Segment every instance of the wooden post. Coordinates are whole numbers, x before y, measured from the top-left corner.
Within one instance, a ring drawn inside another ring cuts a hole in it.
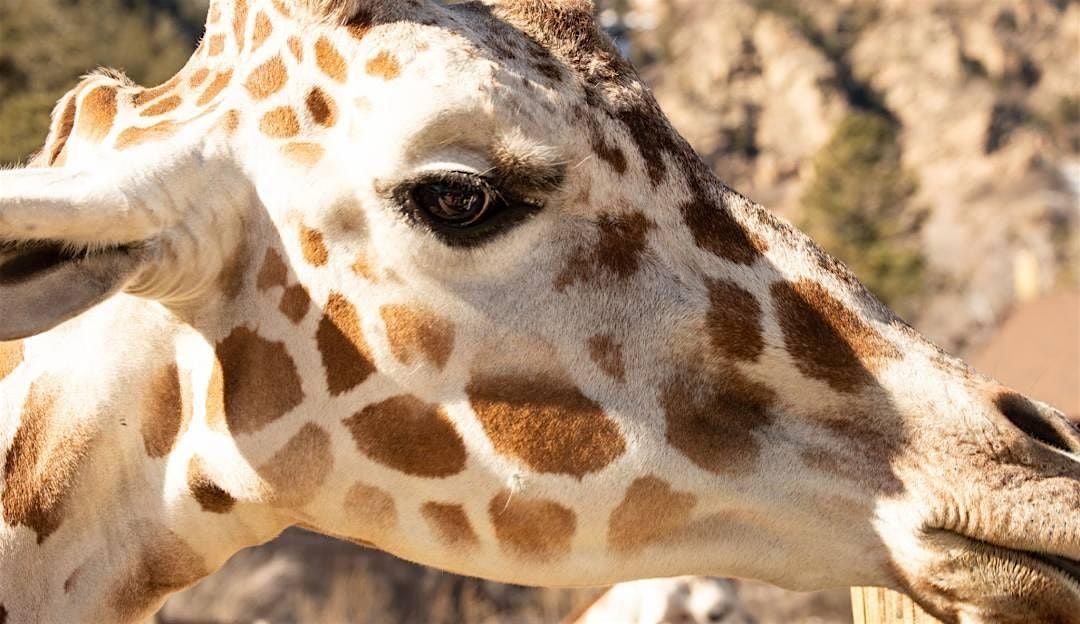
[[[856,587],[851,590],[854,624],[939,624],[939,621],[932,617],[924,611],[907,596],[882,588],[868,587]]]

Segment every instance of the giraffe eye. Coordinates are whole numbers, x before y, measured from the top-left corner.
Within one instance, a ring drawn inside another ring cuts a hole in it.
[[[454,247],[470,247],[480,245],[492,240],[538,213],[544,206],[543,201],[522,198],[512,190],[513,186],[495,176],[487,177],[471,173],[452,171],[427,172],[417,178],[399,185],[389,194],[401,208],[404,215],[413,225],[422,225],[446,245]]]
[[[417,209],[423,212],[424,216],[445,226],[461,228],[473,226],[485,218],[494,203],[494,192],[480,184],[470,184],[458,181],[437,181],[417,185],[412,191],[412,199]]]

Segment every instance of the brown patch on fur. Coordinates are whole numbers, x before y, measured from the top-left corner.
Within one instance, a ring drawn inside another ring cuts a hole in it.
[[[52,140],[53,144],[48,150],[49,157],[48,162],[50,166],[59,166],[63,164],[60,159],[75,124],[77,109],[77,93],[70,93],[62,111],[55,122]]]
[[[224,52],[225,42],[225,34],[215,34],[209,38],[207,51],[210,57],[214,57],[218,56]]]
[[[24,356],[24,346],[22,341],[16,341],[12,342],[0,342],[0,382],[9,375],[22,363]]]
[[[256,17],[255,25],[252,37],[252,50],[255,51],[272,35],[273,29],[272,23],[268,15],[264,12],[260,10]]]
[[[433,478],[444,478],[464,471],[467,452],[462,438],[447,415],[440,406],[426,403],[412,396],[403,395],[369,406],[343,422],[349,429],[358,448],[372,460],[409,475]]]
[[[448,504],[433,502],[426,502],[421,508],[421,513],[433,531],[444,544],[453,547],[461,547],[474,545],[479,542],[463,506],[455,504]]]
[[[90,141],[99,142],[107,136],[112,128],[118,110],[117,97],[117,90],[113,87],[100,86],[91,90],[82,100],[78,112],[76,133]]]
[[[113,587],[108,603],[114,612],[112,621],[139,621],[150,616],[167,596],[193,584],[209,573],[201,556],[177,535],[165,527],[155,526],[149,529],[145,528],[134,537],[141,546],[140,551],[131,558],[132,566]]]
[[[65,434],[57,433],[56,426],[66,426],[64,415],[56,413],[55,400],[51,395],[52,388],[43,388],[40,381],[31,387],[19,421],[19,426],[5,457],[4,470],[5,487],[0,499],[3,509],[3,519],[9,527],[24,526],[37,533],[37,544],[43,543],[62,523],[65,505],[76,483],[81,465],[89,447],[90,438],[84,430],[72,429]]]
[[[328,389],[332,395],[338,396],[358,386],[376,371],[369,347],[361,331],[359,317],[355,308],[345,297],[337,293],[331,293],[317,332],[317,341],[326,373]]]
[[[281,312],[295,324],[299,324],[306,316],[311,306],[311,297],[305,288],[301,285],[297,284],[286,289],[280,302],[279,308]]]
[[[904,447],[908,441],[906,434],[880,426],[878,415],[890,409],[887,399],[865,400],[861,398],[856,398],[845,405],[841,414],[831,413],[817,415],[811,419],[839,439],[839,443],[807,444],[800,451],[800,457],[806,465],[815,471],[827,473],[835,477],[837,481],[847,481],[850,485],[845,487],[853,492],[857,488],[870,487],[872,491],[890,495],[901,494],[904,490],[904,485],[897,477],[890,463],[879,459],[893,457],[898,449]]]
[[[785,347],[799,371],[808,376],[825,382],[836,391],[849,393],[874,384],[874,374],[882,360],[901,357],[899,351],[865,321],[816,282],[803,280],[795,283],[777,282],[771,288],[778,319],[784,334]]]
[[[229,135],[233,135],[238,130],[240,122],[240,113],[236,110],[230,110],[223,114],[218,124]]]
[[[315,44],[315,48],[316,62],[321,71],[336,82],[343,83],[347,79],[348,73],[348,67],[345,60],[329,40],[325,37],[320,37]]]
[[[172,450],[185,419],[185,410],[178,367],[174,362],[159,370],[152,380],[148,392],[141,425],[141,431],[147,455],[152,458],[161,458],[167,456]]]
[[[234,0],[233,5],[234,16],[233,21],[233,31],[238,51],[242,52],[244,49],[248,10],[247,0]]]
[[[350,521],[355,524],[357,528],[377,539],[392,531],[397,525],[398,520],[396,506],[392,496],[380,488],[362,483],[356,483],[346,493],[344,507]]]
[[[223,374],[224,411],[229,431],[235,434],[245,434],[258,432],[299,405],[304,396],[295,363],[282,342],[271,342],[246,327],[236,327],[228,337],[217,345],[217,355]]]
[[[310,143],[290,143],[282,147],[282,154],[290,160],[300,165],[311,167],[317,164],[322,158],[325,152],[324,148],[318,144]]]
[[[703,197],[698,197],[682,205],[681,209],[684,221],[691,233],[697,246],[717,256],[732,262],[749,266],[758,260],[768,248],[764,241],[744,228],[731,214],[729,210]]]
[[[618,280],[625,280],[636,274],[640,268],[642,256],[647,248],[647,237],[654,224],[639,211],[623,215],[602,214],[597,221],[599,237],[592,248],[580,247],[567,258],[566,265],[562,272],[555,278],[554,287],[559,292],[580,281],[587,282],[599,279],[605,273],[613,274]]]
[[[245,87],[254,99],[258,101],[265,99],[281,90],[285,85],[288,79],[288,72],[280,56],[275,56],[258,67],[251,73],[245,83]]]
[[[291,107],[286,106],[273,109],[264,114],[260,121],[260,131],[264,134],[272,138],[282,139],[295,137],[300,131],[300,123],[298,117]]]
[[[400,64],[393,55],[385,51],[381,51],[366,63],[365,70],[369,75],[375,76],[387,81],[395,79],[400,75],[401,69]]]
[[[189,83],[192,88],[197,88],[203,84],[209,76],[210,72],[208,68],[201,68],[194,73],[190,79]]]
[[[572,511],[555,502],[542,499],[533,499],[505,490],[491,498],[488,509],[490,518],[502,549],[520,558],[545,563],[556,560],[569,552],[572,538],[576,530],[576,516]]]
[[[2,604],[0,604],[0,624],[6,624],[7,620],[8,614],[6,607]]]
[[[706,317],[705,326],[713,348],[724,357],[736,360],[753,361],[760,357],[764,350],[764,330],[762,324],[762,310],[753,294],[730,281],[717,280],[708,282],[709,307]]]
[[[257,471],[269,488],[268,503],[278,507],[302,507],[315,498],[318,489],[329,475],[333,465],[332,441],[329,434],[323,429],[313,423],[307,423],[267,462],[259,467]]]
[[[81,566],[72,571],[71,574],[64,580],[63,589],[65,594],[70,593],[76,586],[83,570],[83,566]],[[1,620],[0,624],[4,624]]]
[[[250,247],[246,239],[242,239],[240,243],[226,261],[217,278],[216,283],[227,300],[234,300],[242,292],[248,273],[248,269],[251,259]]]
[[[752,432],[770,425],[773,419],[768,410],[775,399],[775,393],[768,387],[748,379],[733,368],[712,377],[692,380],[682,377],[675,378],[661,388],[660,401],[666,415],[666,440],[699,467],[718,474],[737,475],[752,469],[760,453],[760,444]]]
[[[302,41],[298,37],[292,36],[288,38],[287,45],[288,49],[298,63],[302,63],[304,59],[304,54]]]
[[[658,187],[666,178],[668,165],[665,156],[669,156],[679,164],[684,160],[695,158],[692,148],[673,130],[665,117],[651,96],[645,95],[623,103],[611,115],[614,119],[622,123],[641,155],[646,171],[653,186]],[[695,172],[687,170],[687,174],[693,176]]]
[[[599,127],[593,127],[591,130],[591,141],[593,150],[599,158],[605,162],[620,176],[625,174],[628,169],[628,164],[626,156],[622,149],[615,143],[609,143]]]
[[[262,292],[274,287],[286,287],[288,283],[289,268],[280,254],[274,248],[268,248],[261,268],[257,277],[256,286]]]
[[[302,225],[299,233],[302,252],[306,261],[316,267],[323,267],[329,262],[329,253],[325,245],[324,238],[321,232],[319,231]]]
[[[234,72],[230,71],[220,72],[216,74],[214,80],[207,87],[196,103],[199,106],[205,106],[217,97],[230,83]]]
[[[117,137],[115,147],[120,150],[144,144],[148,142],[162,140],[171,137],[179,130],[180,126],[175,122],[166,120],[145,128],[139,127],[134,127],[126,129]]]
[[[622,351],[622,346],[609,335],[594,335],[588,341],[589,354],[592,360],[600,369],[620,383],[625,383],[625,364]]]
[[[324,91],[317,87],[311,90],[306,98],[306,103],[307,109],[314,121],[321,126],[329,128],[334,126],[336,122],[336,106],[333,101]]]
[[[392,352],[397,359],[404,364],[411,365],[424,356],[441,370],[445,367],[452,353],[455,340],[455,329],[454,324],[438,316],[426,307],[401,305],[384,305],[380,311]]]
[[[359,41],[364,38],[374,25],[374,19],[371,13],[367,9],[360,7],[352,17],[346,22],[346,27],[351,36]]]
[[[599,471],[624,453],[625,443],[615,424],[596,403],[584,396],[579,389],[565,381],[544,375],[527,377],[474,375],[466,389],[471,404],[493,445],[499,453],[517,458],[532,469],[542,473],[567,474],[580,478],[587,474]]]
[[[373,270],[363,252],[356,260],[351,267],[353,272],[357,275],[373,283],[378,283],[378,278]]]
[[[136,107],[140,107],[151,102],[161,96],[170,92],[178,86],[181,80],[181,76],[177,75],[161,85],[149,89],[145,89],[140,92],[134,97],[133,102]]]
[[[173,111],[180,107],[183,102],[182,98],[178,96],[170,96],[159,101],[155,104],[142,111],[140,115],[144,117],[156,116],[168,113]]]
[[[281,0],[272,0],[272,4],[277,11],[283,16],[288,18],[292,16],[291,12],[287,5]]]
[[[563,79],[563,68],[557,63],[549,59],[541,58],[533,63],[533,68],[550,83],[557,83]]]
[[[660,541],[689,524],[696,499],[694,494],[674,491],[669,483],[650,475],[635,480],[629,487],[623,500],[612,513],[609,521],[608,542],[610,549],[619,553],[633,553],[649,545]]]
[[[215,356],[212,364],[211,375],[207,389],[206,414],[206,424],[212,431],[227,432],[228,428],[225,415],[225,404],[224,373],[219,359]]]
[[[228,513],[235,507],[236,499],[215,482],[211,477],[204,461],[199,456],[192,456],[188,464],[187,477],[188,486],[192,496],[199,504],[202,510],[209,513],[222,514]]]

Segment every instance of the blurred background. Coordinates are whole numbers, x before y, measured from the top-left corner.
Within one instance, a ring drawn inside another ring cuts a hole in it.
[[[1080,0],[604,0],[599,8],[602,22],[652,85],[664,110],[725,182],[797,224],[853,268],[868,286],[929,337],[1009,385],[1048,401],[1080,420]],[[555,623],[597,594],[598,590],[554,591],[506,586],[443,574],[326,538],[292,530],[270,545],[240,553],[223,571],[169,602],[159,619],[174,624],[202,622]],[[47,131],[49,110],[80,75],[98,66],[117,67],[142,84],[159,84],[182,65],[199,40],[206,0],[0,0],[0,165],[20,163],[41,145]],[[758,622],[850,622],[847,590],[797,595],[759,584],[738,583],[739,597]]]

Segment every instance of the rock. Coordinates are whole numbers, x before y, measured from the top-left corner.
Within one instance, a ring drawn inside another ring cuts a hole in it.
[[[717,3],[642,0],[638,10],[650,13],[659,26],[648,39],[665,52],[645,73],[673,122],[714,167],[722,179],[779,213],[798,220],[802,192],[813,179],[812,160],[851,110],[869,107],[893,118],[899,124],[903,165],[917,178],[919,190],[910,207],[923,220],[919,238],[929,271],[918,318],[909,319],[949,349],[981,342],[1015,302],[1013,257],[1020,253],[1039,259],[1029,282],[1043,291],[1063,282],[1076,285],[1080,277],[1071,267],[1080,236],[1080,214],[1068,206],[1077,199],[1060,172],[1080,151],[1080,3],[1051,0],[879,0],[731,0]]]

